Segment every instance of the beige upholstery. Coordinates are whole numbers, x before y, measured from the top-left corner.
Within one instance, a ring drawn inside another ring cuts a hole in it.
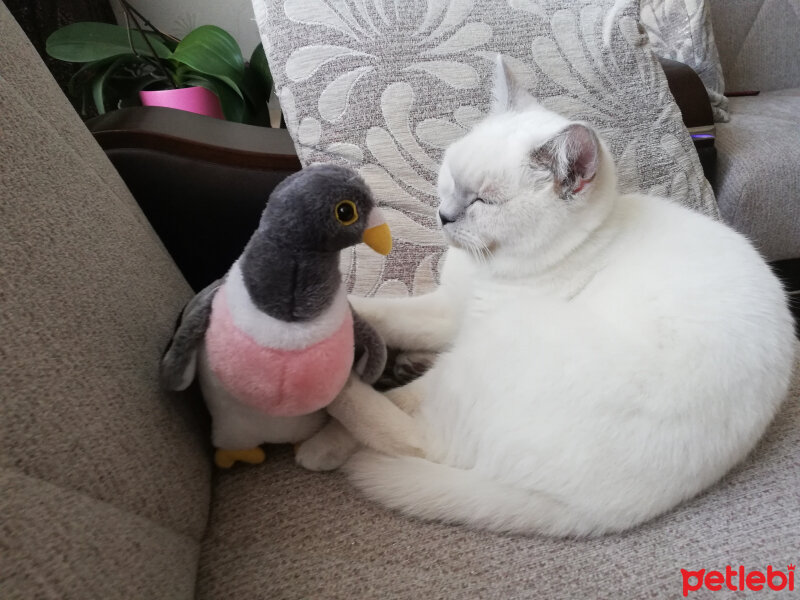
[[[712,20],[727,92],[760,91],[760,95],[729,99],[730,122],[717,124],[718,163],[714,189],[723,219],[750,238],[768,260],[800,259],[800,177],[797,166],[800,162],[800,0],[708,0],[711,6]]]
[[[2,598],[191,598],[199,544],[205,528],[210,492],[207,442],[188,399],[177,400],[157,392],[156,365],[179,310],[191,292],[105,156],[81,122],[4,6],[0,4],[0,331],[0,390],[3,412],[0,422],[2,567]]]
[[[708,0],[711,6],[712,22],[726,85],[726,91],[731,92],[754,90],[766,91],[800,87],[800,4],[799,0]]]
[[[769,260],[800,258],[800,147],[800,86],[792,89],[763,92],[757,96],[731,98],[729,103],[731,118],[729,122],[717,124],[717,180],[715,186],[720,212],[724,220],[747,235]]]

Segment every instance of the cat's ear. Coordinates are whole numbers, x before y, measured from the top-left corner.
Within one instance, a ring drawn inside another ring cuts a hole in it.
[[[501,54],[497,54],[494,73],[492,91],[492,100],[490,108],[490,112],[495,114],[510,111],[523,109],[531,105],[536,104],[536,100],[520,85],[510,70],[506,61]]]
[[[579,123],[573,123],[559,133],[552,139],[533,151],[531,155],[531,160],[534,165],[546,167],[551,170],[554,176],[556,188],[560,196],[565,197],[582,191],[586,185],[590,183],[596,174],[599,162],[600,144],[597,136],[591,128]]]

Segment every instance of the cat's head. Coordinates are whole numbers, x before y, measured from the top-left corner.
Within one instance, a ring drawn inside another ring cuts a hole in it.
[[[541,106],[515,80],[502,58],[498,56],[493,86],[493,100],[490,115],[465,136],[449,147],[444,156],[438,182],[440,200],[439,215],[448,243],[471,251],[474,256],[490,260],[502,256],[534,259],[558,246],[568,246],[600,224],[610,211],[616,186],[613,162],[594,130],[584,123],[573,122]]]

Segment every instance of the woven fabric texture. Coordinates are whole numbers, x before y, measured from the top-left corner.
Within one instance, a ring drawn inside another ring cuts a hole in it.
[[[800,0],[707,0],[710,4],[713,24],[718,49],[728,92],[781,90],[800,87],[800,14]]]
[[[715,40],[708,0],[642,0],[641,13],[641,20],[648,34],[654,52],[660,56],[681,62],[690,66],[697,72],[706,87],[712,107],[715,121],[724,122],[729,121],[728,100],[724,95],[725,85],[722,68]]]
[[[718,151],[716,188],[720,211],[725,221],[749,237],[768,260],[800,258],[800,170],[796,166],[800,164],[800,88],[763,92],[759,96],[730,98],[731,121],[718,126],[716,144]]]
[[[622,189],[664,194],[708,214],[716,215],[716,204],[659,65],[639,24],[639,0],[512,0],[502,3],[486,0],[404,2],[376,0],[252,0],[288,126],[304,165],[329,160],[353,166],[363,175],[385,210],[397,244],[388,260],[359,245],[343,257],[343,270],[354,294],[414,295],[432,289],[443,244],[435,216],[435,181],[443,150],[485,115],[490,98],[490,79],[496,54],[502,52],[519,80],[545,105],[575,119],[587,120],[601,130],[618,162]]]
[[[190,599],[194,597],[199,548],[197,538],[164,527],[149,519],[77,491],[26,475],[17,470],[0,467],[0,521],[3,527],[2,562],[0,566],[1,595],[4,600],[29,600],[41,598],[64,600]]]
[[[2,598],[142,598],[191,597],[200,537],[204,533],[210,495],[210,466],[205,435],[188,403],[158,392],[157,361],[173,329],[175,317],[192,293],[112,167],[4,6],[0,4],[0,282],[0,384],[3,414],[0,424],[2,567]]]

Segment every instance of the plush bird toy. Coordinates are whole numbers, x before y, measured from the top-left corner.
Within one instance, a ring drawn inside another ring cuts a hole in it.
[[[201,291],[184,309],[183,317],[161,362],[161,380],[168,390],[183,390],[197,377],[213,421],[212,435],[217,466],[229,467],[237,461],[259,463],[265,459],[259,444],[302,441],[317,431],[326,417],[320,410],[333,401],[348,380],[355,363],[361,379],[372,384],[383,370],[387,354],[381,338],[369,325],[354,314],[348,302],[338,267],[340,251],[363,241],[381,255],[391,252],[390,230],[363,180],[351,169],[328,164],[309,167],[285,179],[272,193],[259,225],[242,254],[224,278]]]

